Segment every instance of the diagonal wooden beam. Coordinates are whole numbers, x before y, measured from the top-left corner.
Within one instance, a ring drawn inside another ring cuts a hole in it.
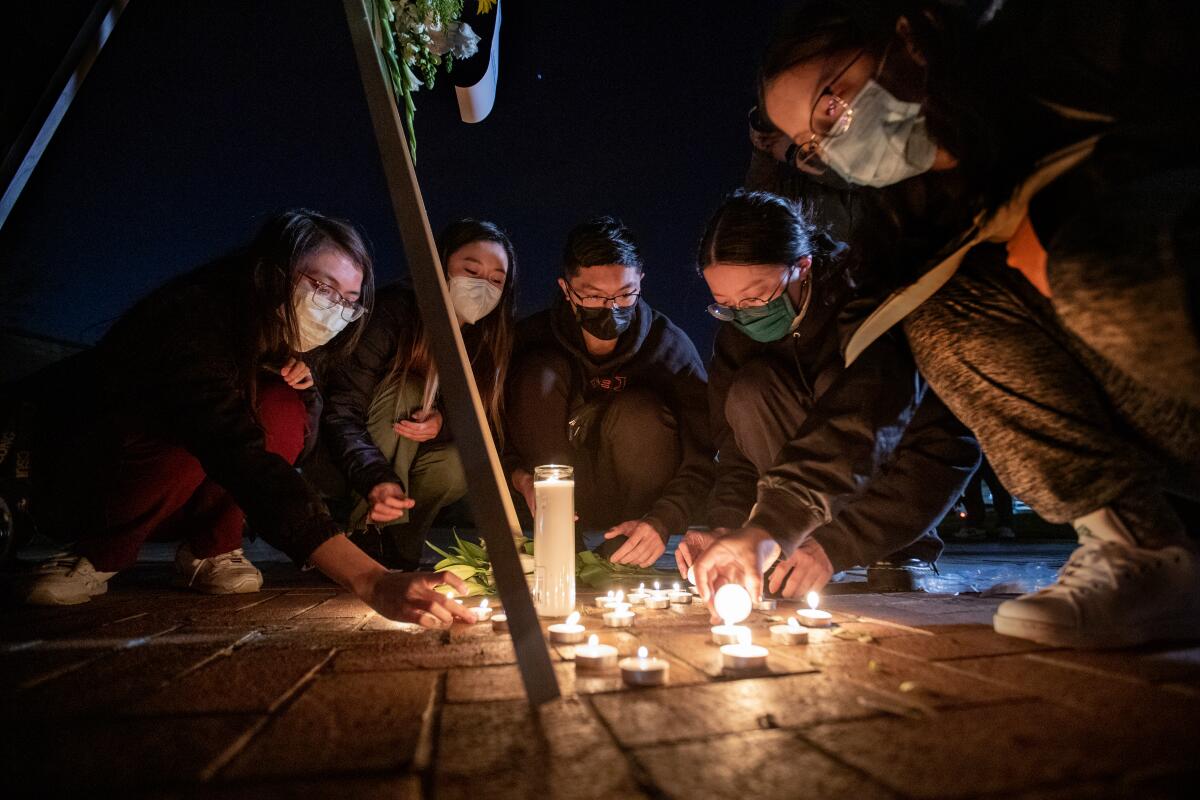
[[[106,43],[129,0],[97,0],[31,114],[0,165],[0,229],[4,225],[31,175],[78,92],[99,53]]]
[[[376,41],[371,0],[344,0],[344,5],[393,208],[423,320],[430,333],[432,349],[455,440],[466,474],[472,508],[486,543],[500,597],[506,614],[528,700],[537,706],[561,694],[518,556],[515,540],[520,530],[456,319],[403,128]]]

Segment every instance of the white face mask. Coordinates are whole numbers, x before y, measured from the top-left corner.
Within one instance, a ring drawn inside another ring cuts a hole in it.
[[[900,101],[874,80],[869,80],[850,104],[846,113],[853,113],[852,122],[844,134],[823,140],[819,146],[821,160],[849,183],[877,187],[891,185],[929,170],[936,154],[936,146],[928,134],[920,104]]]
[[[300,341],[296,346],[297,352],[308,352],[327,343],[350,324],[342,316],[342,306],[337,304],[327,309],[322,307],[316,302],[314,290],[305,280],[296,284],[293,301]]]
[[[504,288],[482,278],[456,276],[449,279],[448,286],[453,306],[461,322],[472,325],[493,311],[498,305]]]

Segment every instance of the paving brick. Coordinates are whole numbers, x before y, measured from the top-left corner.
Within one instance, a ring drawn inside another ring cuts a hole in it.
[[[517,665],[507,665],[453,669],[446,674],[446,702],[475,702],[523,699],[525,692]],[[562,696],[571,696],[577,693],[575,669],[573,663],[557,662],[554,666]],[[623,687],[618,674],[584,680],[580,682],[593,691],[610,691]]]
[[[639,636],[692,667],[712,677],[739,677],[727,674],[724,670],[718,645],[712,642],[709,626],[690,632],[662,631]],[[769,632],[763,628],[756,628],[754,632],[754,641],[768,646],[768,666],[759,674],[783,674],[815,671],[814,667],[805,656],[806,646],[773,646],[769,644]]]
[[[129,711],[136,714],[246,713],[267,713],[293,689],[299,681],[328,659],[333,651],[325,650],[246,646],[212,660],[199,669],[168,685],[158,692],[136,703]]]
[[[919,711],[963,705],[992,703],[1029,696],[1020,686],[1008,686],[991,682],[948,668],[940,663],[924,661],[899,654],[878,645],[843,642],[829,645],[808,645],[806,655],[810,662],[824,673],[870,687],[895,702]]]
[[[912,797],[967,797],[991,792],[1009,794],[1021,790],[1117,775],[1138,765],[1130,748],[1137,740],[1137,732],[1091,727],[1074,712],[1033,701],[990,707],[985,717],[970,709],[953,709],[919,720],[886,717],[856,722],[832,723],[801,731],[802,736],[899,792]]]
[[[222,649],[216,645],[195,645],[175,646],[148,644],[143,646],[113,651],[104,657],[13,696],[5,711],[7,715],[21,717],[71,716],[109,712],[126,707],[137,699],[157,690],[173,678],[195,667]]]
[[[858,699],[870,690],[823,675],[812,674],[736,680],[696,686],[655,689],[600,696],[591,700],[623,746],[635,746],[700,738],[774,727],[797,727],[829,720],[863,718],[879,713],[864,706]]]
[[[304,619],[321,618],[342,618],[346,617],[357,618],[373,613],[372,609],[365,603],[353,595],[347,593],[329,597],[315,607],[303,613],[300,618]]]
[[[1037,643],[998,634],[989,625],[958,628],[954,632],[894,637],[881,640],[881,647],[903,654],[927,660],[940,660],[1041,651],[1050,649]]]
[[[1111,675],[1130,677],[1151,682],[1184,682],[1200,679],[1200,646],[1184,647],[1166,647],[1160,645],[1131,650],[1111,651],[1093,651],[1065,650],[1039,654],[1039,659]]]
[[[333,664],[335,670],[347,672],[411,669],[440,669],[465,666],[481,666],[516,663],[515,653],[510,639],[497,637],[490,639],[471,640],[449,644],[422,644],[418,642],[407,643],[402,640],[396,644],[389,643],[382,645],[352,648],[338,653]],[[551,650],[552,659],[558,657]]]
[[[386,798],[390,800],[421,800],[422,794],[420,778],[412,775],[359,777],[343,776],[327,779],[308,779],[292,781],[249,782],[241,785],[209,785],[167,795],[175,800],[261,800],[266,796],[274,800],[350,800],[354,798]]]
[[[0,653],[0,697],[7,698],[21,689],[25,689],[76,668],[105,655],[104,650],[60,649],[50,649],[34,647],[14,651]]]
[[[211,622],[248,623],[278,623],[286,621],[320,605],[327,596],[326,594],[302,593],[298,594],[286,594],[270,598],[264,602],[255,603],[234,610],[221,613],[205,612],[203,618]]]
[[[252,717],[195,717],[173,719],[169,725],[157,720],[123,720],[118,723],[106,720],[44,720],[22,723],[18,735],[7,735],[0,751],[0,768],[4,776],[5,793],[21,786],[33,796],[48,797],[62,796],[69,791],[80,796],[121,796],[140,787],[181,786],[197,782],[206,768],[256,722]]]
[[[787,731],[759,731],[730,737],[639,749],[633,755],[665,797],[687,800],[698,797],[760,800],[804,798],[868,799],[894,797],[893,793],[830,758]]]
[[[439,677],[435,672],[404,672],[324,675],[317,678],[259,732],[219,775],[234,780],[269,777],[282,778],[362,771],[405,770],[412,764],[431,712]]]
[[[534,713],[524,701],[478,704],[450,704],[443,709],[440,722],[438,756],[434,778],[437,797],[474,800],[483,794],[495,800],[538,798],[542,800],[637,798],[644,796],[635,783],[625,759],[588,708],[577,700],[566,699],[547,703]]]

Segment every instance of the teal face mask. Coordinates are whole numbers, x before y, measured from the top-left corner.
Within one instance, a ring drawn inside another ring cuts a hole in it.
[[[757,342],[768,343],[784,338],[789,332],[793,321],[798,315],[786,291],[764,305],[755,308],[735,310],[732,322],[744,334]]]

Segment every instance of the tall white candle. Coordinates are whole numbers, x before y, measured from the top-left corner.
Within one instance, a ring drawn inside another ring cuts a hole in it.
[[[575,522],[573,469],[568,466],[548,465],[535,468],[534,478],[535,498],[537,509],[534,532],[534,554],[536,563],[537,609],[540,616],[565,616],[575,608]]]

